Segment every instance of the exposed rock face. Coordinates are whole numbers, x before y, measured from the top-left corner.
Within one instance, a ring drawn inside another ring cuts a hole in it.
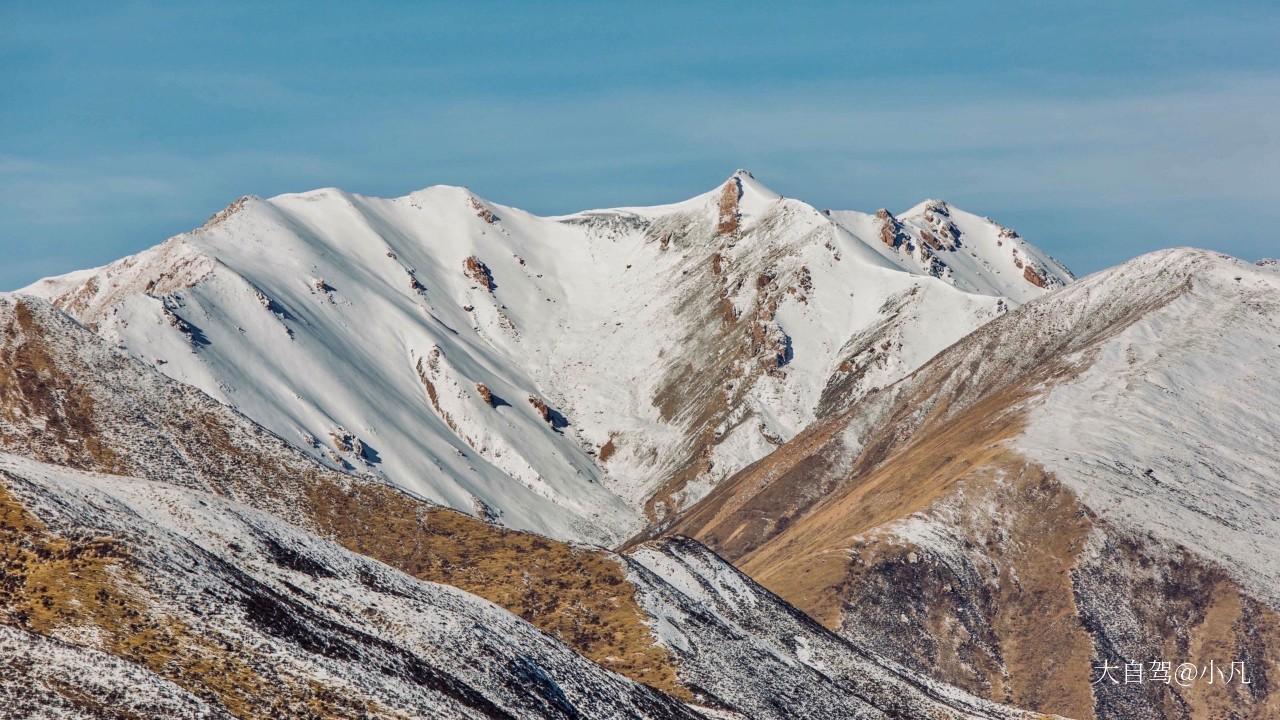
[[[1280,416],[1258,404],[1241,409],[1236,402],[1274,395],[1280,356],[1272,337],[1280,335],[1280,284],[1269,274],[1209,253],[1176,251],[1141,258],[993,322],[951,348],[912,377],[814,425],[765,459],[726,482],[677,521],[673,530],[695,535],[842,636],[991,699],[1072,717],[1128,718],[1271,717],[1280,705],[1269,679],[1280,656],[1275,585],[1280,569],[1255,551],[1280,537],[1270,500],[1243,489],[1270,487],[1280,478],[1280,458],[1240,439],[1280,433]],[[1094,684],[1096,666],[1162,661],[1207,663],[1245,661],[1262,685]],[[1263,372],[1228,373],[1212,357],[1224,352]],[[1182,412],[1186,430],[1164,424]]]
[[[231,217],[238,213],[247,205],[251,202],[259,200],[253,196],[242,196],[220,211],[211,216],[206,222],[204,227],[214,227],[224,222]]]
[[[921,233],[927,233],[932,242],[930,246],[937,250],[957,250],[961,245],[961,231],[952,220],[950,210],[946,203],[934,200],[926,203],[922,215],[929,228]]]
[[[1024,268],[1023,277],[1030,283],[1040,288],[1045,288],[1047,284],[1045,279],[1041,272],[1029,265]]]
[[[739,203],[743,192],[741,180],[735,177],[727,181],[722,188],[718,207],[719,213],[716,230],[718,234],[727,235],[736,231],[739,227],[740,220]]]
[[[495,289],[492,273],[488,266],[475,256],[469,256],[464,260],[463,269],[465,276],[484,289],[491,292]]]
[[[551,409],[544,401],[537,397],[532,395],[527,399],[530,404],[544,421],[550,422],[552,418]]]
[[[882,208],[876,211],[875,216],[880,222],[879,237],[881,242],[888,247],[896,249],[908,241],[908,237],[903,231],[903,227],[900,221],[886,209]]]
[[[496,224],[500,219],[487,204],[475,197],[469,197],[469,205],[478,217],[488,224]]]

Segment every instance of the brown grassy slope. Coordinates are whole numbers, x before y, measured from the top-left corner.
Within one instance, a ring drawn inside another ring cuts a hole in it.
[[[703,539],[728,558],[737,562],[784,534],[859,532],[918,509],[964,469],[952,464],[960,452],[996,443],[1017,434],[1021,406],[1089,366],[1092,350],[1149,312],[1162,307],[1189,290],[1191,279],[1175,277],[1142,286],[1118,303],[1088,296],[1060,312],[1052,297],[992,321],[943,352],[897,385],[868,395],[851,408],[830,407],[832,413],[764,459],[738,473],[685,513],[671,526],[671,531]],[[829,506],[845,497],[875,500],[874,508],[859,508],[854,518],[829,514],[839,522],[839,530],[796,529],[796,524],[819,525],[805,519],[820,503]],[[898,463],[895,473],[879,472],[891,462]],[[887,493],[870,492],[883,485]]]
[[[12,427],[36,417],[42,420],[40,427],[22,437],[37,453],[51,445],[61,450],[58,460],[77,469],[100,468],[110,473],[124,469],[121,460],[104,442],[94,420],[95,408],[91,394],[60,369],[48,346],[41,336],[41,329],[29,305],[16,301],[11,317],[0,330],[0,416]]]
[[[147,598],[163,589],[146,587],[147,579],[135,571],[128,552],[110,537],[58,537],[27,511],[5,487],[0,477],[0,621],[28,632],[49,635],[63,629],[94,628],[105,651],[139,665],[239,717],[274,717],[303,714],[319,717],[403,717],[368,700],[340,693],[302,679],[275,673],[266,678],[257,668],[271,667],[273,662],[248,644],[235,643],[231,648],[192,632],[180,620],[155,613]],[[76,687],[58,685],[52,688],[76,706],[94,709]]]
[[[610,552],[575,546],[536,535],[491,525],[455,511],[428,505],[390,487],[368,484],[339,485],[321,482],[307,486],[307,502],[319,531],[353,551],[379,560],[420,579],[449,584],[487,599],[530,622],[606,668],[677,697],[689,699],[689,692],[680,684],[668,652],[656,643],[621,563]]]

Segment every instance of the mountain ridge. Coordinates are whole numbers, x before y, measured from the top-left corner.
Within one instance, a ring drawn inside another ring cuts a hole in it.
[[[1097,687],[1088,674],[1094,664],[1182,658],[1194,648],[1248,661],[1256,676],[1268,674],[1280,649],[1270,547],[1278,536],[1273,489],[1280,462],[1264,439],[1280,431],[1280,419],[1266,400],[1280,392],[1274,381],[1280,366],[1280,285],[1265,268],[1202,250],[1176,249],[1153,253],[1095,275],[987,324],[892,387],[852,404],[718,488],[671,527],[701,540],[795,605],[844,635],[919,670],[1001,702],[1080,718],[1204,717],[1233,711],[1244,717],[1269,717],[1280,698],[1256,688]],[[874,621],[888,605],[900,613],[899,623]],[[1030,617],[1054,617],[1053,623],[1027,622]]]
[[[743,171],[711,191],[674,205],[593,211],[545,219],[485,200],[459,187],[435,186],[388,201],[332,190],[236,201],[197,230],[110,265],[37,283],[24,291],[47,298],[127,352],[241,410],[332,468],[374,473],[449,506],[557,537],[613,544],[697,499],[742,465],[763,456],[815,418],[828,396],[858,394],[896,379],[1016,301],[957,288],[968,267],[934,276],[906,254],[972,256],[962,230],[951,250],[929,250],[912,224],[899,248],[881,250],[805,203],[780,196]],[[1009,273],[1020,294],[1044,291]],[[1067,283],[1070,274],[1045,266],[1045,275]],[[439,479],[425,480],[421,468],[436,468]]]

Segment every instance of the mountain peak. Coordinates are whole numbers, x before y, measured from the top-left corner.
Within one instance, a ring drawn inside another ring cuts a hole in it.
[[[757,179],[751,171],[744,169],[737,169],[722,185],[732,182],[738,184],[743,198],[753,197],[760,200],[770,202],[780,199],[782,195],[776,192]]]
[[[799,200],[785,199],[742,168],[702,195],[669,205],[589,211],[559,218],[540,217],[488,200],[461,186],[435,185],[393,199],[327,189],[233,202],[206,231],[192,232],[98,270],[45,281],[31,288],[133,356],[244,411],[324,465],[373,474],[456,509],[498,514],[503,524],[564,538],[609,544],[640,527],[656,482],[644,439],[664,435],[655,450],[675,488],[687,472],[697,481],[670,502],[683,503],[789,437],[816,414],[833,367],[858,390],[894,381],[1005,308],[1045,292],[1023,276],[1052,278],[1030,247],[1005,239],[996,258],[994,232],[953,208],[956,226],[944,244],[941,227],[900,225],[901,243],[885,247],[878,229],[851,223],[847,231]],[[721,372],[736,372],[735,394],[772,411],[727,439],[712,434],[720,414]],[[855,337],[887,319],[900,352],[876,352],[874,368]],[[915,309],[898,320],[881,310],[891,296]],[[703,444],[718,451],[713,468],[700,465]],[[724,359],[704,372],[698,364],[707,352]],[[646,407],[643,416],[619,414],[614,407]],[[647,385],[653,367],[670,369]],[[851,308],[847,315],[827,315],[833,307]],[[970,252],[992,258],[988,269]],[[940,249],[925,244],[926,229]]]

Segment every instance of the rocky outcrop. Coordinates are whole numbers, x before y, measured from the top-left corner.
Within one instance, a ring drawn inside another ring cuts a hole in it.
[[[1045,288],[1047,284],[1042,271],[1030,265],[1026,265],[1023,269],[1023,276],[1026,281],[1040,288]]]
[[[718,217],[716,231],[718,235],[730,235],[739,229],[741,217],[739,207],[739,203],[743,192],[741,179],[735,176],[726,182],[722,188],[718,204]]]
[[[617,452],[618,446],[618,439],[616,434],[611,433],[607,441],[599,447],[597,456],[599,461],[603,463],[607,462]]]
[[[477,257],[473,255],[464,259],[463,264],[463,271],[464,275],[477,285],[489,292],[491,292],[496,288],[490,268]]]
[[[541,398],[535,395],[528,395],[528,401],[540,418],[550,426],[554,430],[559,431],[569,425],[567,418],[554,408],[549,405]]]
[[[942,201],[933,200],[926,203],[923,212],[923,218],[929,229],[922,231],[922,239],[935,250],[955,250],[961,247],[961,232],[952,219],[949,207]]]
[[[888,247],[896,249],[909,242],[909,237],[904,230],[903,224],[884,207],[876,211],[875,216],[880,223],[879,228],[879,237],[881,242]]]
[[[500,219],[492,209],[488,205],[472,195],[468,200],[469,205],[476,215],[486,223],[492,225],[500,221]]]
[[[258,199],[253,196],[242,196],[209,218],[202,227],[202,229],[207,229],[215,227],[225,222],[245,208],[251,202]]]

